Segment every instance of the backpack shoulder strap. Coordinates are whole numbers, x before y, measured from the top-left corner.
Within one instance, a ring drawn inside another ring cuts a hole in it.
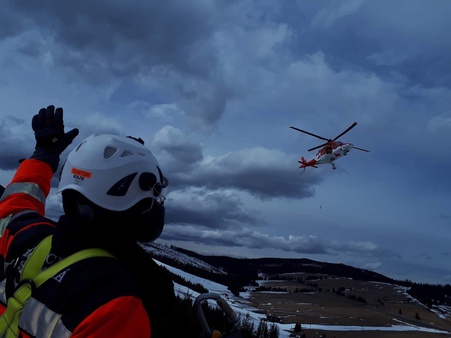
[[[97,248],[92,248],[79,251],[71,255],[52,265],[48,268],[41,272],[40,272],[49,253],[51,248],[52,235],[45,237],[38,245],[30,255],[24,264],[21,274],[20,280],[31,279],[40,276],[38,280],[42,280],[41,284],[47,279],[68,266],[78,261],[92,257],[100,256],[107,257],[114,257],[110,253],[103,249]],[[49,276],[43,281],[44,276]]]
[[[54,264],[42,271],[40,271],[47,256],[50,251],[52,235],[42,240],[30,255],[24,265],[21,275],[21,280],[13,296],[8,298],[6,311],[0,317],[0,337],[17,337],[19,331],[18,326],[20,315],[24,306],[32,294],[33,290],[65,268],[79,261],[93,257],[109,257],[113,258],[115,257],[105,250],[98,248],[93,248],[82,250],[71,255]]]
[[[35,276],[40,272],[49,253],[51,248],[52,234],[43,239],[30,254],[24,264],[20,277],[20,281],[25,279],[29,279]]]
[[[79,261],[90,258],[95,257],[106,257],[115,258],[110,253],[103,249],[97,248],[89,248],[77,252],[71,255],[52,265],[38,274],[33,279],[36,288],[43,284],[47,280],[55,275],[62,270],[71,265]]]

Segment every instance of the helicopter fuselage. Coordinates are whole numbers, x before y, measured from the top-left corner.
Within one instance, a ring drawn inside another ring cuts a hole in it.
[[[353,147],[352,143],[334,142],[333,144],[325,146],[318,151],[315,158],[317,164],[321,164],[330,163],[343,156],[346,156]]]

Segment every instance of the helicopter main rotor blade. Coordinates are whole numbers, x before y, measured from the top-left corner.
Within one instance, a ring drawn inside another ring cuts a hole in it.
[[[368,150],[364,149],[353,146],[353,148],[358,150],[366,152],[371,152]]]
[[[325,143],[310,149],[307,150],[310,151],[311,151],[322,147],[328,144],[328,142]]]
[[[356,123],[358,122],[354,122],[352,125],[343,132],[333,139],[334,141],[338,139],[338,138],[342,136],[349,131],[358,124]]]
[[[289,127],[300,132],[302,132],[312,136],[316,137],[320,139],[325,140],[327,141],[328,139],[314,134],[300,129],[292,126]]]

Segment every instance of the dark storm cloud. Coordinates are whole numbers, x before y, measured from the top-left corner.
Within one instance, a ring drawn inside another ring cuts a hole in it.
[[[286,155],[282,153],[261,148],[247,149],[217,157],[204,157],[202,145],[191,140],[177,128],[166,126],[157,132],[150,148],[158,151],[158,158],[170,183],[167,222],[171,224],[190,224],[215,229],[225,229],[246,226],[257,226],[265,225],[266,221],[260,218],[258,212],[245,208],[240,196],[232,191],[243,191],[263,199],[279,199],[285,197],[298,199],[312,196],[314,192],[314,185],[320,180],[318,176],[312,176],[306,175],[304,180],[299,180],[298,172],[288,163]]]
[[[190,59],[189,53],[197,42],[208,36],[212,30],[207,7],[183,2],[164,3],[157,1],[131,1],[124,3],[105,1],[82,1],[70,3],[62,3],[58,1],[45,1],[39,4],[26,1],[16,1],[10,5],[23,15],[22,20],[35,23],[33,29],[40,29],[50,37],[60,47],[59,51],[49,50],[57,58],[57,62],[68,63],[77,70],[82,72],[88,68],[101,71],[105,64],[108,71],[118,76],[122,76],[130,72],[134,73],[147,67],[158,66],[175,68],[181,72],[201,75],[207,72],[206,65],[214,63],[214,58],[208,55],[204,56],[208,62],[197,63]],[[11,34],[25,28],[19,19],[16,25],[17,30],[11,30]],[[36,49],[27,51],[37,57],[44,51]],[[92,61],[88,65],[79,61]]]
[[[203,158],[202,145],[199,143],[192,140],[179,129],[170,126],[166,126],[155,134],[151,147],[162,153],[160,159],[165,159],[165,168],[170,172],[182,172],[187,173],[191,172],[192,168],[200,162]]]
[[[264,14],[265,20],[288,25],[291,34],[285,45],[293,54],[302,56],[312,54],[320,51],[326,55],[328,64],[336,71],[348,70],[361,71],[371,71],[384,78],[393,78],[400,77],[412,84],[420,83],[426,86],[442,86],[451,87],[451,66],[447,57],[451,52],[451,45],[447,35],[451,28],[451,1],[439,0],[432,2],[417,0],[380,1],[360,0],[320,2],[313,0],[305,0],[296,2],[279,2]]]
[[[32,116],[40,109],[29,113],[29,119],[23,119],[8,115],[0,119],[0,169],[5,170],[12,170],[17,169],[20,159],[29,158],[33,153],[35,145],[35,141],[31,123]],[[89,135],[93,133],[104,133],[123,134],[118,123],[110,118],[99,116],[95,114],[91,114],[90,116],[82,120],[78,120],[76,125],[82,131],[68,148],[60,157],[60,168],[63,163],[69,151],[76,145]],[[52,180],[52,186],[56,188],[58,181],[56,178]],[[73,129],[70,125],[66,130]]]
[[[281,237],[274,237],[248,229],[244,229],[236,231],[226,230],[206,230],[198,229],[188,226],[174,226],[170,225],[166,227],[163,237],[161,238],[173,240],[189,241],[217,246],[236,247],[244,247],[254,249],[273,249],[298,253],[321,254],[326,252],[325,244],[314,236],[298,237],[291,236],[287,238]]]
[[[322,240],[314,236],[295,236],[291,235],[286,237],[280,236],[271,236],[248,228],[235,230],[233,229],[201,229],[186,225],[177,225],[169,224],[165,229],[162,238],[167,240],[188,241],[209,245],[231,247],[243,247],[255,249],[264,249],[279,250],[296,254],[312,254],[316,255],[325,254],[336,256],[344,252],[352,256],[358,255],[360,257],[399,257],[390,251],[384,250],[372,242],[344,242],[340,243]],[[380,267],[380,262],[376,264]]]
[[[191,140],[177,128],[166,126],[157,133],[152,143],[151,148],[157,151],[159,160],[170,183],[167,207],[168,211],[167,220],[168,224],[186,224],[197,225],[213,229],[225,229],[246,226],[264,226],[267,222],[259,217],[258,211],[246,209],[241,197],[236,192],[244,192],[262,199],[276,199],[287,198],[300,199],[314,196],[314,186],[321,181],[321,177],[309,174],[300,177],[298,171],[292,166],[286,154],[277,151],[261,148],[245,149],[222,156],[204,156],[202,145]]]
[[[451,29],[451,23],[449,19],[451,12],[451,2],[444,0],[438,0],[433,3],[419,0],[381,1],[369,1],[357,0],[322,3],[316,2],[315,8],[310,7],[309,24],[305,26],[305,21],[291,21],[293,29],[302,33],[298,35],[299,39],[296,44],[304,52],[310,52],[320,50],[328,55],[328,62],[336,69],[371,70],[383,77],[391,77],[401,74],[411,83],[421,83],[427,86],[444,86],[451,87],[451,67],[446,57],[451,53],[451,45],[447,42],[447,34]],[[302,12],[305,8],[301,2],[299,8]]]
[[[262,199],[278,199],[283,197],[299,199],[313,196],[314,192],[314,186],[321,181],[320,176],[308,174],[301,178],[299,177],[300,171],[295,170],[285,154],[278,151],[270,150],[262,148],[251,148],[229,153],[224,156],[214,159],[209,163],[204,164],[202,168],[193,173],[188,184],[202,184],[212,189],[216,189],[222,187],[228,187],[242,190]]]
[[[321,182],[323,178],[310,172],[303,176],[299,176],[301,172],[294,168],[290,158],[285,154],[277,150],[271,150],[259,147],[248,149],[244,149],[221,156],[204,158],[202,145],[192,141],[178,129],[171,127],[165,127],[156,134],[151,146],[162,154],[158,157],[164,165],[171,183],[171,188],[176,190],[191,187],[206,188],[210,190],[229,189],[235,189],[243,191],[262,199],[269,199],[290,198],[299,199],[314,196],[314,186]]]
[[[21,158],[25,158],[23,157],[17,157],[17,153],[11,153],[3,150],[3,149],[7,149],[11,146],[3,142],[0,142],[0,147],[1,151],[0,158],[0,169],[3,170],[13,170],[17,168],[19,163],[18,160]]]
[[[0,80],[2,104],[7,107],[0,114],[0,165],[2,177],[8,177],[18,158],[29,156],[35,146],[28,119],[9,110],[19,102],[22,107],[35,109],[34,103],[56,98],[77,111],[77,115],[67,115],[67,125],[80,128],[81,133],[75,143],[92,132],[128,133],[145,138],[157,133],[151,146],[170,182],[167,198],[167,226],[164,235],[179,240],[190,240],[217,245],[263,249],[275,248],[288,252],[323,254],[338,260],[346,256],[380,269],[389,265],[382,257],[397,256],[389,248],[380,248],[390,245],[403,253],[422,247],[436,266],[447,263],[443,256],[433,254],[434,249],[446,251],[446,228],[450,177],[451,86],[450,1],[392,0],[282,1],[264,0],[171,2],[141,1],[114,2],[103,0],[69,2],[6,1],[0,12],[0,66],[4,70]],[[299,151],[318,145],[317,140],[288,130],[289,124],[328,137],[334,136],[356,120],[359,126],[341,140],[372,151],[367,154],[354,154],[338,162],[338,171],[323,167],[300,174],[297,164]],[[298,220],[313,219],[318,222],[317,205],[329,205],[321,212],[328,222],[350,223],[336,239],[329,226],[304,227]],[[386,227],[375,225],[370,232],[366,224],[370,217],[373,224],[385,224],[387,219],[397,220],[394,229],[408,229],[399,237],[388,238]],[[59,197],[51,193],[46,207],[49,216],[55,217],[62,212]],[[412,273],[420,275],[422,266],[417,265]]]
[[[0,169],[5,170],[13,170],[17,168],[19,163],[18,161],[21,159],[30,157],[34,149],[35,141],[31,131],[31,122],[28,122],[21,119],[10,116],[7,116],[0,121]]]
[[[151,78],[168,83],[166,90],[177,94],[179,103],[194,120],[193,125],[208,131],[210,125],[215,124],[223,113],[227,99],[232,93],[220,78],[217,57],[213,34],[219,22],[216,12],[208,3],[143,1],[131,1],[120,3],[100,0],[65,3],[58,1],[46,1],[39,4],[26,1],[16,1],[10,4],[17,21],[11,22],[8,10],[2,11],[14,28],[8,27],[4,32],[5,36],[21,36],[23,42],[18,52],[33,59],[46,58],[75,81],[98,85],[110,84],[113,80],[122,81],[128,78]]]
[[[169,196],[170,200],[167,207],[168,212],[166,218],[167,224],[190,224],[215,229],[222,229],[233,228],[252,225],[264,225],[265,221],[259,218],[258,213],[245,207],[245,206],[238,195],[221,191],[208,191],[200,189],[178,190],[174,192]]]

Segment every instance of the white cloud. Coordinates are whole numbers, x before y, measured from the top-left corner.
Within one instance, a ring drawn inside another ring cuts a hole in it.
[[[326,5],[318,12],[314,18],[312,23],[314,27],[329,28],[336,21],[354,13],[361,7],[365,0],[341,0],[339,1],[326,3]]]
[[[442,115],[433,117],[429,122],[427,127],[430,132],[433,133],[439,132],[441,131],[450,133],[451,129],[451,115],[449,114],[444,114]]]
[[[375,270],[379,269],[382,265],[382,263],[380,262],[373,262],[369,263],[365,263],[362,267],[364,269],[371,270]]]

